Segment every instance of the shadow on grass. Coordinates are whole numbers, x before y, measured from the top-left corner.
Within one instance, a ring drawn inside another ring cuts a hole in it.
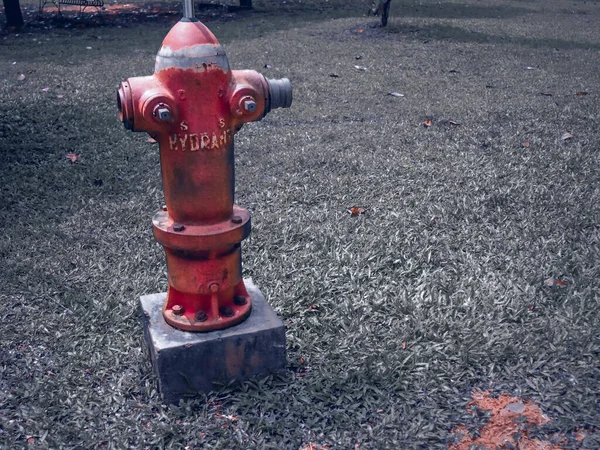
[[[454,26],[438,24],[424,26],[418,28],[413,25],[408,25],[401,23],[396,23],[389,26],[383,33],[396,34],[401,34],[410,36],[414,39],[445,40],[452,40],[460,42],[500,44],[509,44],[533,48],[583,49],[588,50],[600,50],[600,44],[561,39],[534,38],[519,36],[497,35],[476,31]]]
[[[423,4],[420,2],[394,2],[392,5],[391,17],[414,17],[444,19],[468,19],[479,18],[483,19],[492,18],[513,18],[528,13],[532,12],[528,9],[504,5],[500,6],[496,5],[488,5],[490,6],[479,5],[475,6],[464,3],[439,3]]]

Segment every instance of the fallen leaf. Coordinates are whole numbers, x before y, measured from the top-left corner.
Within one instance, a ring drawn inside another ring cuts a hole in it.
[[[50,88],[46,87],[42,89],[42,91],[47,92],[48,92]]]
[[[157,141],[151,137],[150,136],[147,140],[147,142],[152,143],[156,143]]]
[[[584,91],[579,91],[581,92],[577,92],[576,95],[579,96],[583,96],[588,95],[588,93]]]
[[[59,99],[61,99],[65,96],[62,94],[58,94],[57,97]]]
[[[430,119],[426,119],[423,123],[423,124],[425,127],[429,127],[433,124],[432,123]]]
[[[318,308],[318,306],[314,304],[310,305],[307,309],[312,310],[317,310]]]
[[[348,101],[349,100],[346,99],[342,100],[342,103],[348,103]]]
[[[17,79],[18,81],[22,81],[26,79],[26,76],[23,74],[21,74]]]
[[[403,97],[406,95],[396,92],[392,92],[388,94],[392,96],[395,97]]]
[[[566,283],[559,279],[555,278],[549,278],[544,281],[544,284],[549,287],[553,287],[564,288],[566,287]]]
[[[364,215],[366,211],[362,208],[360,207],[354,206],[349,208],[348,207],[347,212],[352,215],[351,216],[355,217],[360,215]]]
[[[573,134],[569,132],[565,132],[561,137],[562,140],[567,140],[573,138],[574,136]]]
[[[533,311],[535,308],[535,306],[534,305],[530,305],[528,308],[529,311]]]
[[[300,364],[304,365],[306,361],[305,360],[302,356],[299,360]]]
[[[458,123],[452,120],[448,120],[448,123],[452,125],[458,126],[461,124],[459,123]]]
[[[79,154],[69,153],[64,156],[68,159],[70,159],[74,164],[79,158]]]
[[[553,94],[548,92],[541,92],[540,94],[543,96],[553,96]]]
[[[361,28],[360,27],[357,31],[358,33],[362,33],[364,30]]]
[[[403,341],[401,347],[404,351],[407,347],[407,341]]]
[[[25,438],[27,442],[29,445],[33,445],[35,442],[35,438],[32,436],[25,436]]]
[[[528,141],[523,142],[521,145],[523,146],[521,147],[528,148],[530,147],[530,142]]]

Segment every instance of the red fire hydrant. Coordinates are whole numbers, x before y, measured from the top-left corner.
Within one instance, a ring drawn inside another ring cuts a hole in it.
[[[118,106],[120,118],[127,129],[147,132],[159,143],[162,177],[166,206],[153,217],[154,236],[165,248],[169,285],[163,312],[164,320],[175,328],[190,331],[207,331],[226,328],[241,322],[250,314],[252,305],[242,277],[241,241],[249,235],[251,228],[249,211],[234,204],[234,136],[246,122],[258,121],[272,109],[291,106],[292,94],[289,79],[268,80],[256,71],[244,70],[230,70],[225,52],[213,34],[200,22],[192,18],[184,18],[173,27],[164,40],[157,56],[154,75],[126,79],[118,88]]]

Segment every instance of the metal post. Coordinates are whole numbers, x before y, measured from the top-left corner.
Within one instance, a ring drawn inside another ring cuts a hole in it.
[[[183,0],[183,18],[188,19],[194,19],[195,17],[193,0]]]

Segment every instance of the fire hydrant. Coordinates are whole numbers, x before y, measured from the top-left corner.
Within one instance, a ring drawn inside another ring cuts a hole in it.
[[[291,107],[292,93],[289,79],[269,80],[254,70],[231,70],[224,50],[206,26],[190,16],[177,23],[166,36],[156,58],[154,75],[126,79],[118,89],[118,106],[120,119],[128,130],[148,132],[159,144],[162,178],[166,206],[153,217],[154,237],[165,248],[168,277],[168,289],[163,311],[164,320],[173,327],[188,331],[208,331],[230,327],[239,323],[249,316],[253,304],[242,279],[241,242],[250,234],[251,226],[249,211],[234,204],[234,136],[246,122],[261,120],[271,109]]]

